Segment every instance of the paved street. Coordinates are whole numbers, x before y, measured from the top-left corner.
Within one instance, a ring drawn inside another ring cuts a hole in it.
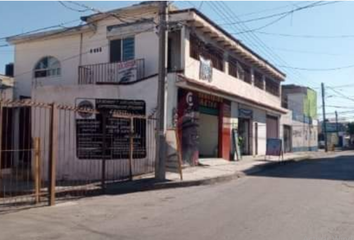
[[[269,170],[226,183],[207,186],[146,192],[114,196],[97,197],[61,204],[55,207],[34,209],[0,216],[0,239],[39,239],[47,240],[52,239],[152,239],[156,240],[175,239],[207,239],[274,240],[317,240],[354,239],[354,153],[347,152],[332,158],[287,163]]]

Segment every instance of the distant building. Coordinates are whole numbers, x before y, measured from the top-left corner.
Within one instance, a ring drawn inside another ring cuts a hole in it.
[[[0,95],[1,99],[11,99],[13,98],[14,80],[13,78],[5,75],[0,74]]]
[[[343,121],[339,121],[337,124],[334,119],[327,119],[326,124],[327,135],[328,147],[334,147],[332,146],[341,147],[348,147],[350,144],[350,137],[348,133],[347,134],[348,124],[350,122]],[[324,141],[323,121],[321,121],[318,127],[319,135],[319,139],[320,141]]]
[[[282,85],[282,106],[290,110],[288,114],[282,117],[284,147],[284,152],[314,151],[317,151],[318,147],[318,131],[317,108],[317,92],[307,87],[295,85]]]

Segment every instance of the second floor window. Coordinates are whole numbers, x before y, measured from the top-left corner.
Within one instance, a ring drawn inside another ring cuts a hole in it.
[[[110,62],[118,62],[131,60],[135,59],[135,42],[134,37],[130,37],[128,38],[113,40],[110,43]]]
[[[254,71],[254,85],[259,88],[262,89],[263,89],[264,85],[263,82],[263,75],[260,73],[256,71]]]
[[[39,62],[35,65],[34,72],[34,77],[37,78],[49,77],[56,76],[60,76],[61,72],[60,62],[55,58],[54,57],[46,56],[48,57],[44,57],[38,61]]]
[[[237,74],[238,78],[250,84],[251,84],[251,71],[250,67],[249,67],[246,65],[238,62],[237,67]]]
[[[206,44],[195,35],[196,34],[191,34],[190,37],[190,57],[195,58],[193,59],[199,60],[200,55],[201,56],[212,61],[212,63],[213,67],[221,71],[224,71],[224,61],[223,56],[224,52],[210,44]]]

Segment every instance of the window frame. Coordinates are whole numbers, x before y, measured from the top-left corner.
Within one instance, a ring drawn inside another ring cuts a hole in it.
[[[118,38],[110,39],[109,50],[109,57],[110,57],[109,61],[110,63],[119,62],[123,62],[130,61],[136,59],[136,53],[135,35],[133,36],[124,37]],[[133,41],[133,58],[131,59],[124,59],[124,47],[123,49],[124,44],[124,40],[128,40],[126,39],[132,39]],[[111,42],[113,41],[117,41],[119,40],[120,42],[120,52],[119,61],[112,61],[111,52]]]
[[[51,78],[60,77],[62,73],[62,70],[61,63],[56,57],[48,55],[40,58],[35,65],[33,69],[33,78],[37,79],[44,78]],[[48,59],[54,59],[58,64],[58,68],[51,68],[48,63],[49,63]],[[47,59],[48,64],[47,68],[45,68],[37,69],[37,67],[43,60]],[[45,76],[37,75],[38,72],[45,72],[46,74]],[[57,72],[55,75],[49,73],[54,70]]]

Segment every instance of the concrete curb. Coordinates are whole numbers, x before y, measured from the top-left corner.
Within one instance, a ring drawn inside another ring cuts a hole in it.
[[[207,178],[203,179],[188,181],[169,181],[159,182],[154,179],[150,179],[138,180],[132,182],[122,183],[107,188],[106,194],[123,194],[136,192],[156,190],[197,186],[208,185],[212,185],[218,183],[223,183],[249,175],[251,175],[263,171],[267,170],[287,164],[305,160],[323,157],[323,156],[306,155],[300,157],[296,157],[282,161],[274,162],[268,162],[255,166],[253,166],[249,169],[242,171],[238,171],[234,173],[211,178]],[[324,156],[328,156],[332,154],[326,154]]]

